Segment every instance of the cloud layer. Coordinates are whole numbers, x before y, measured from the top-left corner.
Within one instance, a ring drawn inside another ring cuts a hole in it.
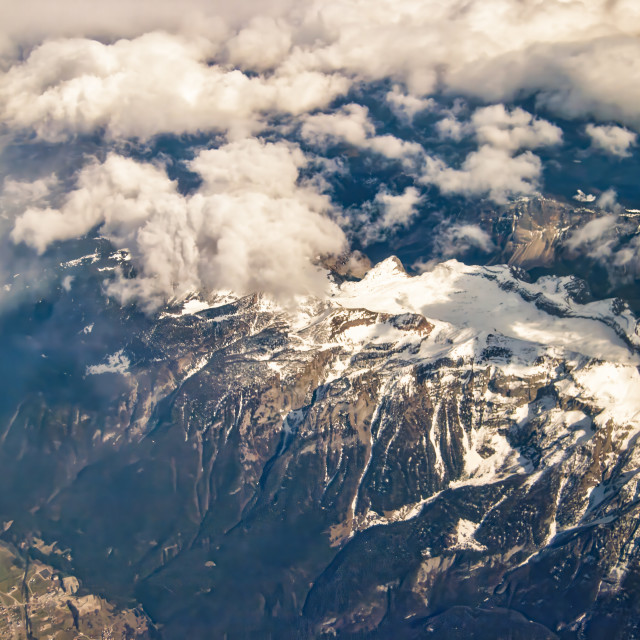
[[[364,0],[240,3],[231,8],[192,0],[187,3],[135,3],[92,1],[92,11],[78,11],[78,0],[63,0],[54,7],[39,0],[30,0],[1,10],[6,42],[25,42],[62,35],[76,37],[51,40],[34,49],[26,61],[15,65],[8,46],[3,65],[11,68],[0,89],[1,113],[10,126],[34,127],[40,136],[52,137],[64,130],[81,131],[104,126],[114,135],[145,137],[158,132],[231,127],[235,111],[241,124],[266,111],[297,113],[326,105],[355,81],[391,79],[403,85],[408,93],[397,90],[393,104],[411,116],[427,104],[422,97],[440,90],[478,97],[488,102],[504,102],[523,95],[537,94],[539,104],[566,117],[592,116],[599,120],[615,120],[634,128],[639,128],[640,70],[635,62],[640,56],[640,10],[634,0],[574,0],[472,0],[467,2]],[[114,42],[109,46],[81,37],[99,34]],[[170,33],[146,33],[161,28]]]
[[[147,138],[160,133],[195,133],[199,131],[223,131],[236,135],[247,135],[260,129],[262,117],[267,113],[297,114],[328,105],[333,98],[346,90],[347,84],[343,78],[311,71],[294,74],[277,74],[267,77],[251,77],[238,70],[207,62],[216,51],[215,45],[202,38],[190,39],[153,32],[132,40],[120,40],[110,45],[84,39],[50,41],[35,49],[24,63],[15,65],[0,80],[0,112],[6,125],[15,129],[33,131],[39,138],[49,141],[60,141],[70,136],[104,130],[110,138]]]
[[[564,144],[562,132],[550,119],[577,117],[594,150],[623,159],[632,154],[640,127],[640,8],[635,0],[342,0],[248,0],[232,5],[216,0],[157,1],[89,0],[29,0],[0,6],[0,114],[2,143],[79,144],[82,139],[98,140],[101,161],[82,161],[70,192],[39,174],[30,182],[5,181],[2,204],[12,239],[42,253],[52,244],[100,228],[117,246],[131,249],[141,277],[110,283],[111,291],[123,301],[142,297],[150,307],[192,289],[230,288],[241,292],[262,289],[284,297],[321,288],[315,261],[320,255],[344,251],[345,235],[333,220],[343,221],[366,246],[408,226],[419,216],[429,191],[505,202],[512,197],[535,194],[543,187],[543,149]],[[321,163],[347,166],[346,156],[370,157],[370,167],[402,175],[400,180],[375,185],[353,220],[336,214],[320,177],[307,178]],[[138,162],[124,155],[127,148],[151,148],[157,135],[181,136],[185,144],[199,144],[188,167],[203,180],[194,193],[182,194],[161,164]],[[454,243],[485,251],[487,241],[473,226],[443,231],[441,253]],[[475,108],[442,109],[459,97],[470,99]],[[510,103],[531,98],[527,111]],[[616,213],[616,203],[599,202]],[[427,134],[419,128],[437,121]],[[393,133],[384,119],[395,119]]]

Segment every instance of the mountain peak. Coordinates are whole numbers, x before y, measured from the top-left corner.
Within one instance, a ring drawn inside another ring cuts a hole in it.
[[[402,275],[407,276],[407,273],[400,259],[396,256],[391,256],[378,263],[366,274],[365,279],[368,280],[379,279],[394,276]]]

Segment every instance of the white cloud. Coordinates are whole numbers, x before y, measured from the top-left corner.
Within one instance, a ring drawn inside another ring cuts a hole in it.
[[[431,253],[432,259],[425,262],[419,261],[413,266],[420,271],[428,271],[441,261],[455,257],[463,257],[472,250],[489,253],[496,248],[489,234],[478,225],[467,223],[453,223],[449,220],[445,220],[435,228]]]
[[[81,0],[61,0],[54,5],[44,0],[26,0],[20,3],[3,3],[0,16],[5,42],[35,42],[45,38],[95,36],[108,40],[136,37],[158,29],[186,35],[189,42],[208,41],[209,56],[249,70],[277,69],[284,78],[300,77],[304,72],[318,72],[311,79],[336,72],[360,80],[391,79],[407,88],[408,95],[420,100],[440,89],[480,97],[488,102],[507,101],[517,95],[539,92],[542,104],[569,117],[592,115],[600,119],[620,121],[630,126],[640,126],[636,105],[640,94],[640,70],[635,62],[640,52],[640,9],[634,0],[545,0],[470,0],[463,5],[435,0],[326,0],[245,2],[233,4],[192,0],[181,2],[138,0],[135,4],[121,0],[94,0],[90,12]],[[48,73],[60,67],[60,52],[48,46]],[[181,81],[180,74],[162,78]],[[78,92],[92,88],[81,82]],[[69,40],[70,46],[79,46],[80,40]],[[84,57],[80,45],[76,57]],[[33,68],[20,67],[25,74]],[[123,86],[108,87],[125,91]],[[305,94],[302,84],[296,89]]]
[[[435,94],[464,95],[492,104],[535,95],[538,105],[567,118],[586,117],[639,129],[640,79],[640,5],[634,0],[472,0],[450,3],[439,0],[253,0],[232,4],[214,0],[156,1],[92,0],[90,12],[84,0],[27,0],[0,4],[0,109],[5,137],[13,133],[57,142],[102,131],[116,148],[130,137],[145,140],[162,133],[223,132],[233,144],[199,154],[191,167],[205,179],[201,189],[189,196],[181,196],[162,168],[110,155],[103,164],[91,164],[81,171],[76,189],[63,199],[49,201],[53,186],[25,184],[22,205],[4,205],[19,217],[12,233],[41,252],[51,243],[102,224],[115,242],[134,246],[143,277],[121,284],[123,300],[139,285],[140,295],[155,300],[190,287],[264,288],[289,291],[287,269],[300,269],[300,281],[291,282],[291,289],[315,287],[313,256],[343,245],[342,233],[322,214],[330,207],[320,188],[297,183],[305,159],[292,145],[242,141],[262,131],[272,118],[289,119],[278,131],[292,131],[300,124],[302,137],[321,151],[338,141],[402,162],[406,171],[446,193],[488,197],[500,203],[515,195],[536,193],[542,173],[542,162],[530,150],[562,141],[559,128],[520,109],[507,110],[501,103],[477,110],[464,122],[453,109],[437,126],[441,136],[457,140],[474,136],[479,147],[454,167],[428,155],[420,145],[388,135],[379,135],[365,107],[353,104],[330,112],[333,100],[368,81],[382,81],[382,98],[408,124],[419,111],[433,108]],[[635,142],[635,134],[623,127],[588,127],[594,145],[623,158]],[[387,204],[376,202],[396,222],[417,209],[396,199],[412,196],[409,189]],[[264,234],[264,247],[240,227],[240,220]],[[604,199],[598,205],[616,211],[616,201]]]
[[[640,126],[640,118],[636,106],[640,97],[640,70],[635,62],[640,54],[640,43],[635,35],[630,35],[619,23],[612,32],[612,25],[603,23],[600,32],[610,32],[607,37],[598,35],[594,27],[591,34],[581,33],[583,39],[566,38],[555,42],[532,43],[484,60],[479,59],[456,69],[448,76],[447,87],[449,91],[478,97],[486,101],[510,101],[517,97],[536,95],[538,105],[566,118],[592,117],[599,121],[618,121],[637,130]],[[522,26],[515,31],[520,34],[527,29]],[[635,22],[630,15],[630,25]]]
[[[461,194],[467,196],[486,196],[498,203],[505,203],[510,196],[537,193],[542,167],[540,159],[529,151],[513,156],[503,149],[484,144],[476,151],[470,152],[459,169],[450,167],[438,159],[428,157],[421,181],[427,184],[435,184],[443,194]]]
[[[596,218],[590,221],[582,227],[572,233],[565,244],[571,251],[584,254],[595,259],[609,258],[613,253],[614,247],[617,242],[616,229],[618,222],[618,217],[615,215],[606,215]]]
[[[59,185],[57,176],[53,175],[29,182],[21,181],[5,178],[2,189],[0,193],[0,215],[6,218],[12,218],[23,211],[27,207],[40,205],[47,202],[51,197],[52,193],[58,189]]]
[[[417,208],[423,198],[415,187],[407,187],[402,194],[396,195],[384,191],[377,194],[375,200],[383,207],[383,213],[381,217],[381,224],[383,228],[392,228],[400,226],[405,226],[414,218],[417,213]]]
[[[53,5],[42,0],[28,0],[18,4],[5,2],[0,12],[0,22],[6,43],[46,40],[22,62],[7,52],[2,63],[9,71],[0,81],[0,114],[7,127],[32,129],[44,139],[57,140],[73,134],[105,129],[113,137],[148,137],[160,132],[231,131],[235,136],[258,130],[266,114],[300,114],[329,105],[334,97],[345,93],[354,81],[390,79],[395,84],[386,97],[393,109],[409,118],[432,104],[427,96],[440,91],[475,96],[492,103],[536,92],[539,103],[564,116],[618,121],[639,128],[640,70],[635,61],[640,57],[640,10],[634,0],[545,0],[471,0],[462,6],[434,0],[368,0],[324,0],[247,2],[234,5],[193,0],[177,4],[161,0],[155,3],[94,0],[90,11],[78,0],[61,0]],[[507,137],[502,124],[494,122],[482,133],[496,147],[500,136],[508,138],[504,144],[531,146],[513,125]],[[551,139],[557,133],[543,121],[526,121],[527,136]],[[525,113],[517,110],[508,115],[512,123]]]
[[[471,249],[477,249],[485,253],[488,253],[496,248],[489,234],[478,225],[468,224],[454,224],[450,226],[446,225],[441,230],[436,242],[436,250],[439,255],[443,257],[462,256]]]
[[[591,220],[582,227],[572,232],[564,244],[574,258],[579,255],[590,258],[600,264],[607,272],[610,282],[615,285],[625,283],[640,276],[640,237],[637,232],[637,225],[619,214],[622,208],[617,204],[615,191],[609,189],[599,200],[599,204],[608,205],[602,208],[610,210],[614,213],[603,214]],[[605,201],[601,202],[604,195]]]
[[[526,111],[520,108],[516,108],[510,111],[502,104],[498,104],[475,110],[471,118],[471,125],[480,144],[489,144],[494,147],[514,152],[520,149],[528,149],[559,144],[562,140],[562,132],[560,128],[543,119],[536,118]]]
[[[436,130],[440,139],[451,139],[455,141],[459,141],[473,133],[473,128],[471,123],[461,121],[452,115],[448,115],[436,123]]]
[[[375,126],[369,118],[367,108],[357,104],[349,104],[332,113],[324,113],[305,117],[300,133],[304,140],[326,150],[330,145],[338,143],[346,143],[364,150],[372,151],[391,159],[403,161],[408,168],[420,161],[424,155],[424,150],[418,143],[410,142],[403,140],[391,135],[376,136]]]
[[[587,194],[580,189],[578,189],[576,193],[573,197],[573,199],[579,202],[586,203],[590,203],[595,202],[596,196],[592,194]]]
[[[558,145],[562,140],[562,130],[548,121],[536,117],[521,108],[507,109],[502,103],[476,109],[468,121],[460,121],[452,112],[436,123],[436,129],[440,138],[445,139],[449,138],[458,141],[473,134],[480,145],[486,144],[513,152],[522,149],[532,149],[544,146]]]
[[[235,135],[249,133],[260,129],[262,120],[267,113],[299,114],[328,104],[348,87],[347,81],[337,76],[312,71],[251,77],[238,70],[207,62],[216,52],[216,46],[205,39],[151,33],[132,40],[120,40],[110,45],[84,39],[49,41],[35,49],[24,63],[16,64],[0,80],[0,114],[6,125],[16,129],[33,130],[42,139],[54,141],[104,128],[111,138],[134,137],[145,139],[164,131],[180,134],[213,130],[230,131]]]
[[[375,134],[375,127],[369,119],[367,107],[356,104],[349,104],[333,113],[312,115],[306,118],[303,123],[301,130],[301,135],[304,140],[317,146],[326,149],[329,145],[342,142],[359,147],[365,146],[369,138]]]
[[[465,137],[474,136],[479,146],[478,150],[469,153],[459,169],[449,167],[441,160],[432,157],[427,159],[426,168],[422,177],[423,182],[437,185],[443,194],[458,193],[469,196],[486,196],[499,203],[505,203],[510,196],[537,193],[542,167],[540,159],[529,151],[516,155],[519,150],[559,144],[562,140],[562,132],[560,128],[543,119],[536,118],[521,108],[507,109],[502,103],[477,109],[468,121],[460,121],[453,113],[435,123],[439,138],[451,138],[458,141]]]
[[[258,71],[264,71],[276,68],[286,57],[292,47],[292,27],[282,20],[277,20],[270,17],[259,16],[251,20],[249,24],[232,37],[226,45],[227,59],[236,67]]]
[[[615,156],[622,157],[627,157],[631,155],[629,150],[631,146],[635,146],[637,141],[637,134],[621,127],[610,125],[600,125],[588,124],[586,127],[586,132],[591,139],[593,146]]]
[[[610,188],[602,193],[597,199],[596,204],[599,208],[617,213],[619,214],[622,209],[621,205],[617,202],[617,193],[614,188]]]
[[[364,208],[364,224],[362,230],[359,234],[364,245],[384,240],[390,234],[401,228],[406,228],[419,213],[419,205],[424,200],[419,191],[414,187],[408,187],[400,194],[393,194],[386,190],[379,191],[372,203],[368,203]],[[372,222],[370,217],[374,212],[378,215]]]
[[[434,100],[430,98],[421,98],[403,92],[398,85],[394,85],[391,91],[388,92],[385,97],[396,117],[408,123],[410,123],[417,114],[423,111],[430,110],[434,108],[436,104]]]
[[[306,162],[299,149],[286,143],[266,143],[252,139],[228,144],[218,149],[201,152],[190,166],[202,176],[203,186],[192,195],[182,196],[162,168],[112,154],[104,162],[87,165],[78,176],[76,189],[68,194],[59,209],[30,208],[16,220],[12,235],[14,242],[24,242],[42,253],[52,242],[76,237],[101,224],[101,232],[117,246],[129,248],[139,269],[139,277],[112,282],[108,290],[123,302],[138,298],[151,310],[169,298],[195,290],[229,289],[241,293],[265,291],[285,299],[300,293],[321,292],[327,281],[314,262],[320,255],[340,253],[345,247],[345,238],[338,226],[326,216],[331,207],[329,200],[311,186],[298,183],[298,171]]]

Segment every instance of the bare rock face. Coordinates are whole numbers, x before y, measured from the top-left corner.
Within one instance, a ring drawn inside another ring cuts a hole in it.
[[[419,277],[408,277],[398,260],[390,259],[370,270],[362,281],[341,283],[326,300],[305,300],[292,312],[258,295],[215,304],[196,313],[170,312],[132,332],[108,371],[90,367],[84,375],[110,384],[110,403],[97,406],[89,399],[51,401],[38,396],[22,399],[2,440],[2,456],[30,461],[33,447],[57,453],[28,488],[30,512],[26,518],[8,502],[1,516],[15,520],[6,536],[34,532],[69,549],[68,573],[79,577],[89,593],[114,594],[140,602],[165,638],[257,637],[486,638],[572,638],[635,638],[639,615],[638,478],[638,339],[635,318],[622,304],[576,302],[571,278],[525,282],[509,267],[469,267],[450,261]],[[81,613],[95,601],[72,604]]]
[[[557,262],[564,251],[563,243],[571,231],[583,226],[596,217],[597,213],[591,209],[565,204],[548,198],[534,198],[517,201],[500,214],[498,218],[490,217],[497,245],[500,249],[500,254],[495,257],[495,262],[503,262],[526,269],[537,267],[548,267]]]

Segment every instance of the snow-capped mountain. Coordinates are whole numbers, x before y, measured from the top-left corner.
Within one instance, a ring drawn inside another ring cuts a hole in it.
[[[27,518],[7,499],[2,512],[17,540],[34,533],[71,551],[64,569],[79,576],[88,590],[126,595],[143,606],[167,638],[244,637],[265,631],[275,637],[390,637],[457,637],[496,637],[499,628],[523,638],[596,637],[605,626],[614,637],[633,637],[634,604],[627,586],[637,579],[639,553],[636,545],[640,342],[635,317],[620,300],[578,303],[579,280],[546,276],[531,284],[520,270],[503,266],[470,266],[451,260],[417,276],[408,275],[397,258],[376,264],[361,280],[336,280],[326,298],[302,298],[287,307],[259,294],[241,298],[227,292],[207,302],[193,298],[153,318],[132,318],[115,309],[88,325],[86,314],[77,316],[77,331],[89,341],[118,318],[121,325],[108,347],[75,373],[92,392],[79,396],[23,394],[1,437],[9,484],[31,472],[29,485],[20,489],[20,504],[29,503]],[[123,257],[99,253],[63,268],[100,275]]]

